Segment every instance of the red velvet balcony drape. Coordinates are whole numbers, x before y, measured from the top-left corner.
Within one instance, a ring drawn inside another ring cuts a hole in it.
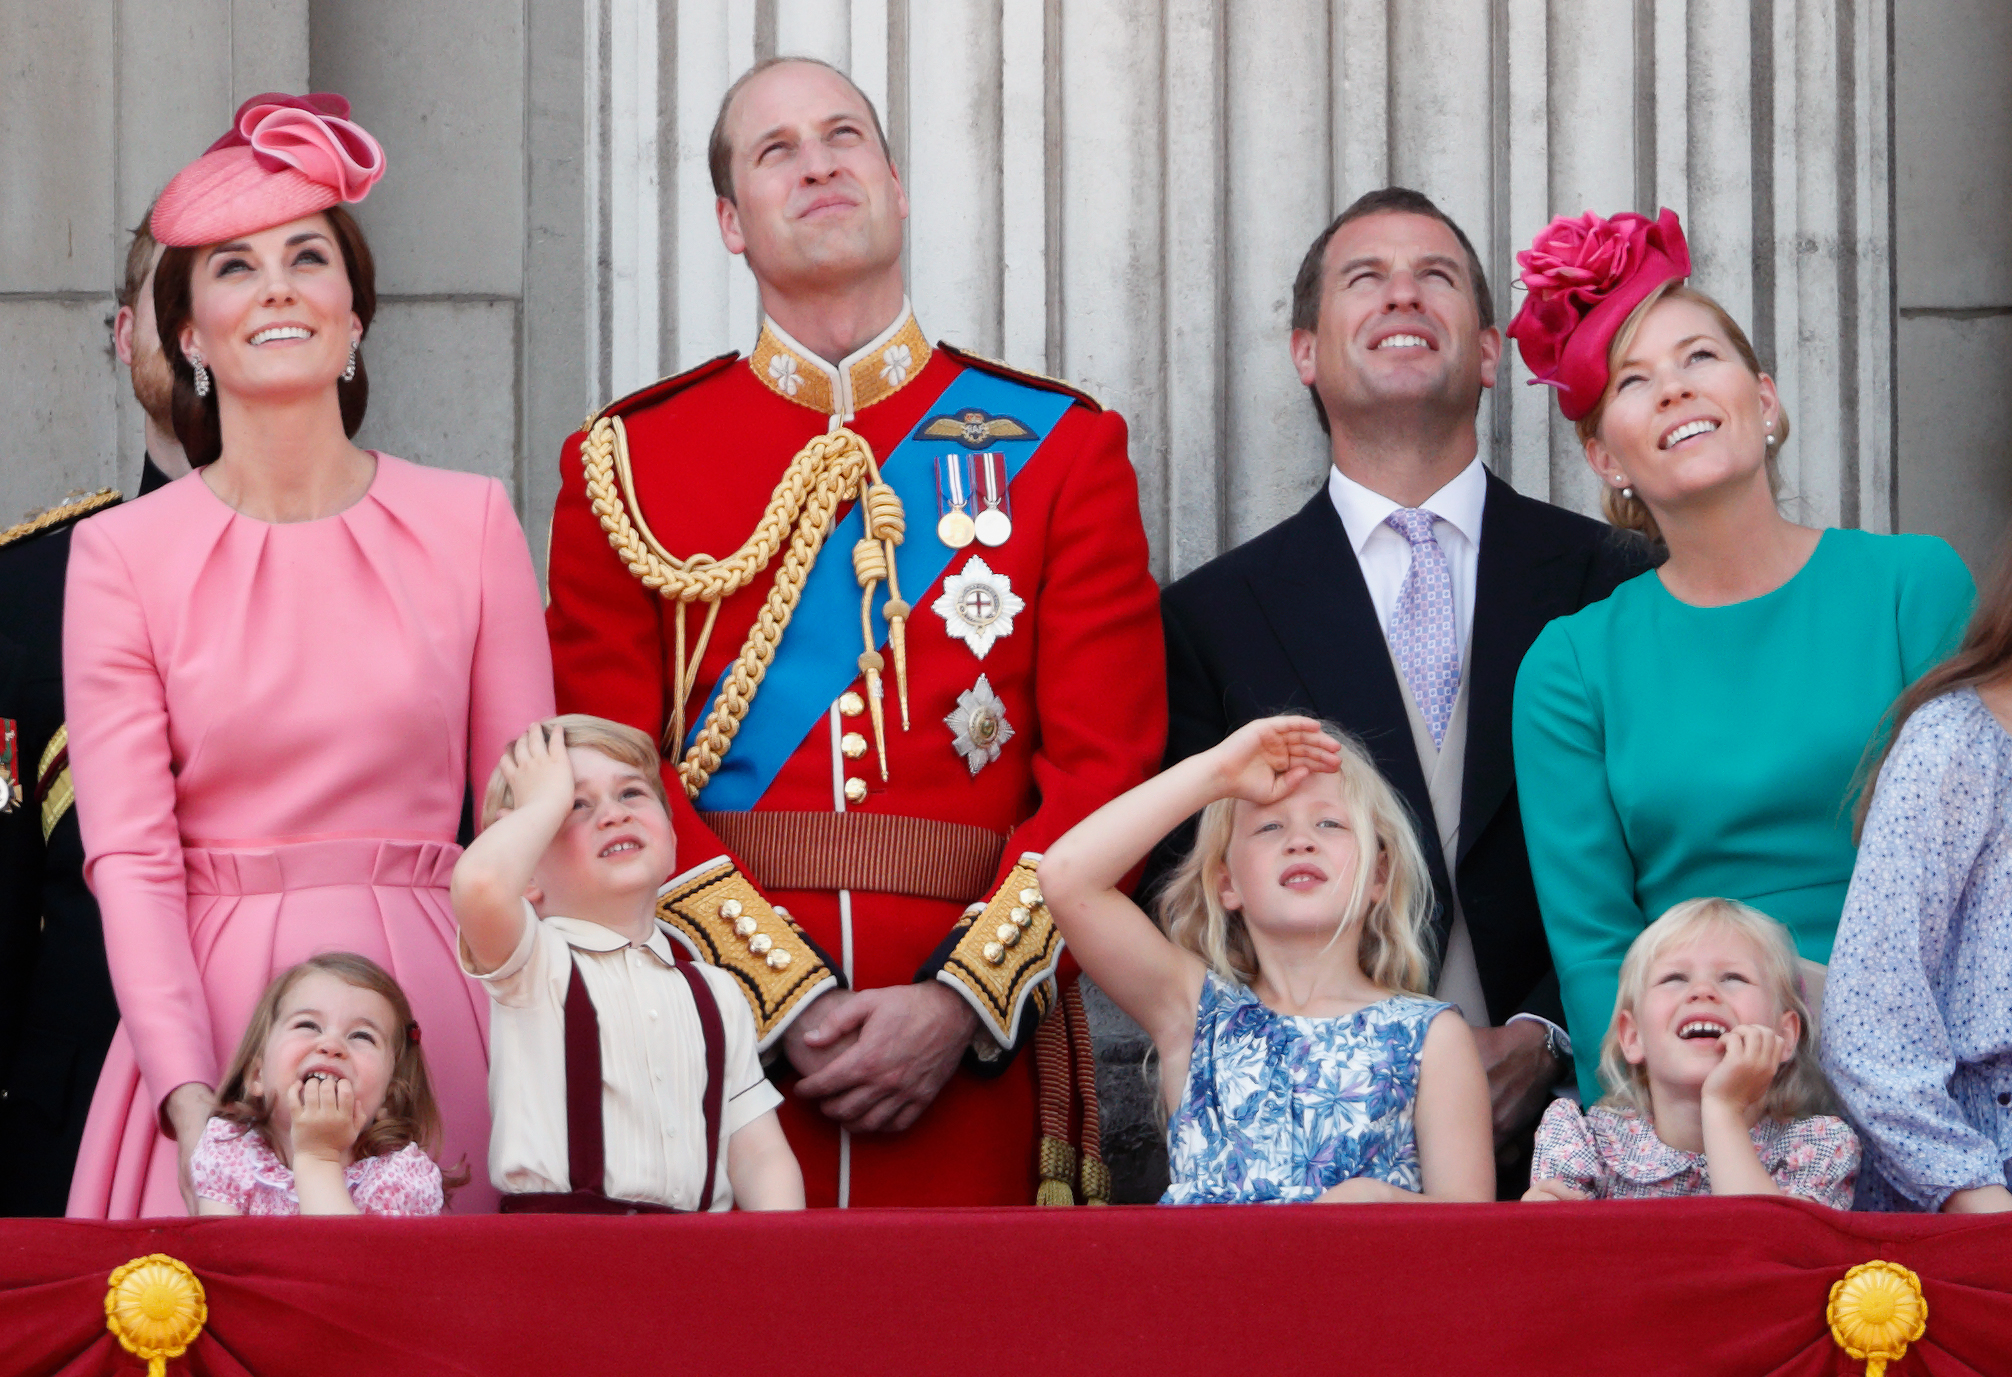
[[[183,1220],[136,1224],[0,1221],[0,1375],[140,1373],[104,1329],[106,1276],[129,1259],[160,1251],[188,1263],[207,1288],[209,1327],[171,1373],[291,1377],[325,1373],[552,1377],[573,1372],[972,1374],[1305,1372],[1738,1374],[1808,1377],[1860,1370],[1834,1347],[1823,1314],[1830,1287],[1851,1265],[1881,1257],[1920,1273],[1929,1309],[1926,1335],[1891,1372],[1898,1377],[2012,1373],[2012,1221],[1850,1215],[1780,1200],[1693,1200],[1568,1205],[1042,1209],[616,1219],[534,1216],[425,1220]]]

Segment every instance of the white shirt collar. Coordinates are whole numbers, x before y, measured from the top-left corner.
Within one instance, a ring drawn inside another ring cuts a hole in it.
[[[1464,469],[1419,506],[1428,510],[1478,547],[1486,495],[1485,468],[1478,455]],[[1357,557],[1391,512],[1400,510],[1400,504],[1352,480],[1331,464],[1328,475],[1328,492]]]
[[[570,945],[583,950],[604,953],[615,952],[632,945],[625,937],[604,925],[559,915],[552,915],[542,919]],[[667,965],[674,964],[674,954],[660,919],[650,938],[643,946]]]

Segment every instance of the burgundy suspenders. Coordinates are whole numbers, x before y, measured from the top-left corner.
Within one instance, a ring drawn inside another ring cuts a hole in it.
[[[605,1160],[602,1068],[598,1016],[575,959],[571,970],[564,1007],[564,1048],[570,1192],[504,1194],[503,1212],[617,1213],[680,1213],[669,1205],[613,1199],[604,1193]],[[673,965],[690,989],[703,1034],[706,1080],[701,1104],[706,1137],[705,1187],[700,1209],[709,1211],[718,1194],[720,1128],[723,1118],[725,1072],[724,1027],[718,1003],[708,982],[694,964],[681,958]]]

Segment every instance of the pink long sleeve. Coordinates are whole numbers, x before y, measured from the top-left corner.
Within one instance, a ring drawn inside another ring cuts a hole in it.
[[[552,664],[542,598],[524,534],[500,484],[490,484],[484,516],[480,623],[475,642],[471,670],[469,721],[469,778],[478,806],[490,775],[506,747],[533,723],[554,715]]]
[[[64,633],[64,680],[71,766],[86,856],[85,878],[99,901],[114,991],[152,1104],[157,1107],[174,1088],[191,1081],[214,1087],[218,1076],[210,1014],[190,937],[184,866],[161,656],[151,633],[131,569],[101,523],[89,519],[74,528],[67,578]]]

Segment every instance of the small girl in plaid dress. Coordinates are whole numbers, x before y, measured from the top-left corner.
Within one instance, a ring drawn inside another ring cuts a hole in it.
[[[1859,1142],[1844,1120],[1822,1113],[1832,1096],[1819,1068],[1813,1017],[1803,995],[1793,944],[1782,925],[1748,905],[1709,897],[1676,905],[1637,936],[1622,965],[1615,1014],[1602,1045],[1599,1073],[1608,1095],[1588,1111],[1565,1099],[1552,1102],[1539,1127],[1527,1202],[1701,1195],[1788,1194],[1841,1209],[1850,1208],[1860,1157]]]

